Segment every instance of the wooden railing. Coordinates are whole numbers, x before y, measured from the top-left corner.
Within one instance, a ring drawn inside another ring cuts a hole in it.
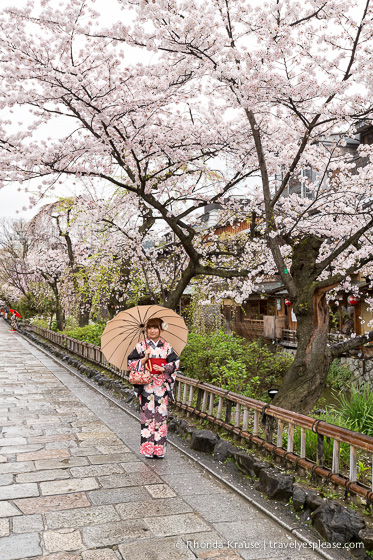
[[[176,399],[175,404],[178,408],[220,427],[234,435],[237,439],[245,440],[264,449],[287,462],[308,470],[366,498],[368,502],[373,504],[372,485],[368,486],[359,481],[358,462],[359,453],[363,453],[365,464],[369,461],[370,473],[372,469],[373,438],[360,433],[354,432],[328,423],[320,419],[315,419],[208,384],[185,376],[178,372],[176,378],[175,393]],[[126,373],[108,364],[99,347],[89,343],[71,338],[61,333],[56,333],[40,327],[30,326],[30,330],[84,359],[88,360],[114,372],[122,377],[127,378]],[[316,462],[306,457],[307,440],[312,432],[317,436],[317,456]],[[349,447],[349,466],[345,475],[340,473],[341,467],[341,443]],[[325,437],[333,442],[331,464],[327,465],[325,459]],[[268,430],[268,424],[274,424],[274,431]],[[264,425],[263,418],[271,419]]]

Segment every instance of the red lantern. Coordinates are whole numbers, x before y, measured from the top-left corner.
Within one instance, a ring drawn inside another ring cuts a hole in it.
[[[289,307],[292,306],[292,301],[290,299],[286,298],[285,297],[285,302],[284,300],[285,305]]]
[[[352,294],[348,296],[347,300],[348,304],[352,306],[356,306],[359,303],[360,299],[358,296]]]

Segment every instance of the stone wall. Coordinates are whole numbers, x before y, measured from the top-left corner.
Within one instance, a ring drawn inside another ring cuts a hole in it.
[[[361,385],[368,384],[373,386],[373,359],[366,360],[349,357],[339,357],[340,361],[342,365],[346,365],[353,372],[352,385]]]

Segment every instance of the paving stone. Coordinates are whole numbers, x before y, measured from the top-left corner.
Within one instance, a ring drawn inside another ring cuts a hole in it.
[[[28,443],[26,438],[22,437],[10,437],[8,438],[1,438],[0,441],[0,449],[2,452],[2,447],[5,446],[7,447],[14,446],[26,445]]]
[[[90,507],[91,504],[84,493],[76,493],[74,494],[61,495],[39,498],[33,498],[18,500],[14,501],[15,505],[25,514],[42,513],[58,510],[65,510],[69,509]],[[12,515],[20,515],[20,513],[16,514],[9,514]],[[1,517],[1,510],[0,515]]]
[[[145,487],[153,498],[169,498],[174,497],[177,495],[176,494],[168,485],[164,484],[156,484],[152,485],[145,485]]]
[[[56,442],[46,443],[45,445],[45,449],[48,450],[52,450],[64,448],[69,450],[70,454],[72,449],[78,448],[78,445],[76,441],[65,441],[61,442]]]
[[[1,475],[0,476],[0,486],[7,486],[13,483],[13,474],[3,474]]]
[[[112,549],[103,549],[99,550],[89,550],[82,553],[82,556],[83,560],[118,560],[118,557]]]
[[[77,439],[81,441],[95,439],[113,439],[117,440],[117,436],[116,436],[109,430],[105,431],[89,432],[81,432],[77,434],[76,435]]]
[[[38,461],[49,459],[57,459],[59,460],[69,458],[70,454],[68,450],[64,449],[58,449],[54,450],[45,450],[37,452],[24,453],[17,455],[17,461],[21,460],[25,460]]]
[[[103,487],[104,488],[116,488],[130,486],[137,486],[147,484],[153,484],[162,483],[162,481],[156,474],[149,470],[149,471],[138,473],[127,473],[115,475],[104,476],[100,476],[99,480]]]
[[[162,517],[143,517],[144,521],[151,529],[156,536],[172,536],[180,534],[185,536],[185,533],[203,532],[209,529],[209,527],[202,519],[202,518],[193,513],[186,513],[188,514],[170,515]]]
[[[9,519],[2,518],[1,520],[0,518],[0,537],[5,537],[10,535],[10,524]]]
[[[121,543],[129,539],[148,538],[153,534],[143,520],[130,520],[128,521],[116,522],[108,524],[99,525],[92,527],[86,527],[82,529],[83,539],[84,544],[90,548],[114,545]]]
[[[35,471],[35,466],[33,462],[31,461],[27,461],[29,462],[15,463],[8,463],[0,464],[0,474],[14,473],[14,474],[18,473],[25,472]]]
[[[39,532],[44,530],[44,526],[41,514],[36,514],[34,515],[24,515],[21,517],[15,517],[13,520],[13,533],[22,533]]]
[[[73,457],[78,457],[83,456],[81,457],[86,457],[97,454],[98,453],[98,449],[94,447],[90,447],[84,448],[79,447],[75,448],[72,448],[70,452]]]
[[[0,455],[0,463],[4,463],[8,461],[8,458],[6,456],[2,455]]]
[[[45,547],[48,552],[66,552],[81,549],[83,545],[80,532],[74,529],[62,529],[58,531],[48,531],[44,532],[43,536],[44,542]]]
[[[1,560],[22,560],[42,554],[42,549],[40,548],[39,537],[38,533],[25,533],[27,534],[13,535],[0,539],[0,556]]]
[[[1,503],[0,512],[0,518],[6,518],[8,517],[22,515],[22,513],[11,503],[6,501],[2,501]]]
[[[98,451],[103,454],[124,453],[131,453],[131,450],[121,442],[122,443],[118,445],[100,446],[97,447]]]
[[[71,434],[55,434],[51,435],[45,436],[30,437],[29,439],[29,443],[45,443],[62,441],[66,441],[70,440],[75,441],[75,436]]]
[[[169,498],[165,499],[161,499],[124,503],[116,505],[116,509],[123,520],[128,519],[143,518],[145,512],[147,517],[154,516],[163,516],[173,514],[189,513],[193,512],[193,508],[188,504],[179,498]]]
[[[221,494],[215,494],[210,496],[203,495],[199,496],[194,495],[184,498],[186,502],[193,506],[204,518],[207,522],[213,522],[234,521],[244,519],[250,524],[250,519],[255,519],[262,518],[264,523],[265,517],[250,506],[247,501],[236,496],[232,496],[226,495],[223,500]]]
[[[116,504],[120,503],[124,503],[141,500],[148,500],[149,496],[145,489],[141,487],[125,487],[127,488],[110,489],[96,490],[98,491],[88,492],[88,496],[92,503],[96,505]]]
[[[80,447],[84,448],[85,447],[89,447],[94,446],[96,447],[109,445],[114,442],[118,444],[120,443],[120,440],[117,438],[113,440],[107,438],[105,439],[99,439],[85,440],[80,442]]]
[[[70,458],[60,460],[54,459],[48,460],[44,460],[36,461],[35,464],[36,469],[41,470],[66,468],[89,465],[88,459],[84,457],[68,457]]]
[[[145,541],[141,541],[141,545],[135,542],[120,544],[118,548],[124,560],[147,560],[151,558],[151,560],[196,560],[196,556],[191,551],[181,537],[171,537],[173,538],[149,539]]]
[[[23,473],[16,475],[16,483],[35,482],[51,481],[53,480],[66,479],[70,478],[68,470],[57,469],[55,470],[51,470],[39,471],[28,473]],[[1,475],[0,477],[0,484],[1,482]],[[11,475],[5,475],[8,476],[13,476]]]
[[[39,445],[34,445],[14,446],[15,447],[10,446],[5,447],[5,446],[1,448],[1,452],[9,455],[10,454],[20,454],[30,452],[35,452],[40,450],[43,449],[43,445],[37,444]]]
[[[119,474],[124,472],[123,468],[119,465],[107,464],[101,465],[92,465],[84,467],[75,467],[70,469],[70,472],[73,477],[88,477],[92,476],[95,477],[114,474]]]
[[[30,497],[39,496],[39,490],[36,484],[31,483],[27,484],[15,484],[7,486],[0,486],[0,500],[9,500],[19,498],[25,498]]]
[[[194,494],[197,495],[208,494],[208,495],[226,492],[226,486],[207,475],[198,472],[185,474],[174,474],[164,474],[163,477],[181,496],[185,496]]]
[[[118,464],[122,462],[123,461],[124,462],[128,460],[127,458],[128,456],[127,454],[119,453],[114,453],[116,454],[97,455],[89,456],[89,459],[92,464],[99,464],[114,463]],[[137,457],[134,455],[132,455],[133,459]]]
[[[65,552],[61,553],[59,553],[47,555],[39,556],[37,558],[33,558],[33,560],[82,560],[82,556],[81,555],[74,552],[71,553]]]
[[[44,482],[40,483],[41,495],[46,496],[56,494],[64,494],[77,492],[79,491],[84,492],[89,490],[93,490],[99,488],[98,482],[92,477],[88,477],[86,478],[78,478],[59,481]]]
[[[47,523],[48,529],[57,529],[67,527],[80,527],[90,525],[104,524],[115,521],[121,521],[121,518],[118,513],[112,505],[73,509],[60,512],[55,512],[47,513],[45,517]]]

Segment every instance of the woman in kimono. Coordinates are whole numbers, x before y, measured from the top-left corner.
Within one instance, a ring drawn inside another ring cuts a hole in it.
[[[168,400],[174,384],[179,363],[179,357],[173,350],[169,343],[161,338],[162,320],[155,318],[148,321],[146,325],[146,340],[138,343],[128,358],[128,370],[144,370],[149,359],[154,358],[163,359],[165,363],[161,365],[153,364],[152,369],[154,373],[150,384],[134,387],[139,397],[141,410],[141,440],[140,453],[148,458],[163,458],[166,453]]]

